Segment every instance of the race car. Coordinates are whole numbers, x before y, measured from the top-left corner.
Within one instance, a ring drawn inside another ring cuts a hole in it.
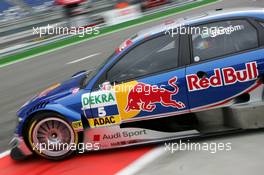
[[[67,81],[53,85],[36,96],[21,107],[18,112],[18,123],[12,143],[11,157],[17,161],[34,153],[47,159],[60,160],[68,157],[81,147],[86,151],[91,151],[114,148],[185,138],[202,137],[214,134],[220,134],[264,127],[263,107],[264,57],[264,9],[255,8],[253,9],[235,9],[225,10],[219,9],[196,16],[164,23],[160,25],[140,32],[128,39],[96,70],[81,71],[75,74]]]

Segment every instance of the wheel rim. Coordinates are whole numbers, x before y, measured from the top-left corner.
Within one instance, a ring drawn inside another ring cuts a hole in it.
[[[62,156],[66,154],[70,151],[71,145],[75,143],[75,135],[73,130],[69,124],[65,121],[59,118],[52,117],[41,120],[37,123],[33,130],[32,134],[33,144],[33,148],[37,148],[38,152],[43,155],[43,154],[51,157],[55,157]]]

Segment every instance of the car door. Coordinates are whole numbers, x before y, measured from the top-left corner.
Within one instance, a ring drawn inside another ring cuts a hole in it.
[[[127,51],[124,55],[107,70],[106,76],[106,80],[111,83],[110,88],[104,86],[99,90],[93,91],[91,96],[100,94],[104,94],[104,98],[108,99],[110,94],[110,100],[96,100],[102,102],[95,104],[91,104],[93,118],[101,118],[102,124],[96,124],[97,126],[106,124],[103,120],[105,120],[111,116],[114,124],[126,121],[141,120],[145,118],[149,118],[165,116],[188,111],[188,100],[186,94],[185,66],[179,66],[179,45],[179,36],[170,37],[170,35],[160,34],[147,39],[146,39]],[[93,102],[95,102],[95,96]]]
[[[243,96],[243,94],[247,94],[259,85],[257,80],[263,72],[261,72],[263,69],[264,50],[260,46],[258,29],[245,19],[238,19],[236,20],[228,20],[200,25],[199,28],[204,31],[198,34],[192,34],[191,40],[192,44],[192,64],[186,68],[186,78],[189,95],[188,95],[191,112],[194,112],[198,110],[202,110],[219,107],[233,103],[232,99],[241,95],[243,101],[249,101],[250,97],[247,95]]]

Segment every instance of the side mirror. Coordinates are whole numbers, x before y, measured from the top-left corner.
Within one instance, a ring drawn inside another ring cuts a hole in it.
[[[80,75],[86,73],[86,70],[81,70],[83,71],[80,71],[72,75],[72,78]]]

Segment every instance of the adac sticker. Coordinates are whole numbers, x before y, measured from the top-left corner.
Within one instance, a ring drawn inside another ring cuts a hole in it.
[[[106,117],[102,117],[98,118],[88,119],[91,129],[92,128],[107,126],[118,124],[122,123],[121,122],[121,120],[120,116],[110,116]]]

